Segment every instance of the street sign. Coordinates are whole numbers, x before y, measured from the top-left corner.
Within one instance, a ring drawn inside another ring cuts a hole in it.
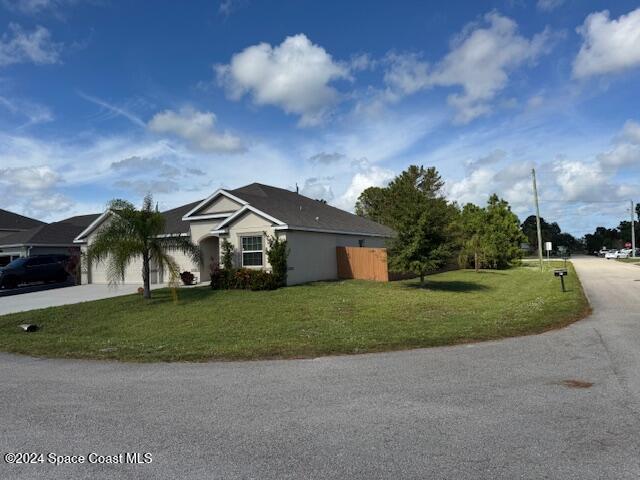
[[[551,251],[552,249],[552,242],[545,242],[545,251]]]

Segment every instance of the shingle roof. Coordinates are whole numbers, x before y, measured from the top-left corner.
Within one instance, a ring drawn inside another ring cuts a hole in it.
[[[71,217],[61,221],[48,224],[44,224],[28,230],[14,233],[5,237],[0,238],[0,245],[72,245],[74,238],[99,216],[99,214],[91,214]]]
[[[0,209],[0,230],[28,230],[45,224],[44,222],[24,216],[6,210]]]
[[[233,195],[247,202],[254,207],[286,223],[290,228],[327,230],[389,236],[393,235],[393,230],[383,225],[291,191],[257,183],[252,184],[233,190],[227,190]]]
[[[182,220],[182,217],[203,201],[199,200],[164,212],[161,212],[165,218],[164,234],[189,233],[190,230],[189,222]]]

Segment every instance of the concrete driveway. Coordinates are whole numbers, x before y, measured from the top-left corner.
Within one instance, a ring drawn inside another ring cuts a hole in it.
[[[10,296],[0,297],[0,315],[22,311],[83,302],[136,293],[138,287],[143,285],[131,284],[115,286],[92,284],[88,285],[82,285],[28,292]]]
[[[0,465],[0,477],[20,479],[56,478],[265,479],[540,479],[636,479],[640,477],[640,287],[640,267],[598,259],[581,258],[574,261],[596,311],[592,317],[560,331],[535,336],[464,346],[308,360],[195,364],[129,364],[87,361],[44,360],[0,354],[0,450],[4,452],[54,452],[59,455],[113,455],[123,452],[150,452],[152,464],[100,465]]]

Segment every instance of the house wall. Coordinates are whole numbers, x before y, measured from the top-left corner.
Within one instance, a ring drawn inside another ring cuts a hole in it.
[[[237,211],[241,206],[240,204],[228,198],[221,194],[216,200],[199,211],[196,212],[195,215],[207,214],[222,213]]]
[[[337,267],[336,246],[347,246],[356,247],[360,246],[359,241],[364,240],[364,247],[382,248],[386,246],[386,239],[379,237],[343,235],[313,232],[295,231],[287,231],[286,236],[290,250],[288,261],[288,273],[287,284],[291,285],[321,280],[330,280],[337,279]]]
[[[266,270],[272,270],[266,258],[267,242],[267,235],[272,236],[276,234],[272,227],[271,222],[252,212],[248,212],[240,218],[235,220],[231,226],[228,234],[220,235],[220,249],[222,246],[222,241],[225,237],[234,247],[234,266],[238,267],[242,267],[241,241],[240,238],[245,235],[255,234],[263,236],[263,268]],[[222,251],[220,251],[220,258],[222,258]]]

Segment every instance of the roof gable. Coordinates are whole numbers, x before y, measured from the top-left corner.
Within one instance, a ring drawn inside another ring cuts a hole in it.
[[[230,192],[223,189],[219,189],[210,196],[199,203],[183,216],[183,220],[219,218],[223,218],[228,217],[232,213],[248,203],[246,201],[234,195]],[[218,210],[210,208],[213,204],[222,197],[225,197],[226,202],[221,201],[222,208]],[[230,210],[227,208],[233,208]]]

